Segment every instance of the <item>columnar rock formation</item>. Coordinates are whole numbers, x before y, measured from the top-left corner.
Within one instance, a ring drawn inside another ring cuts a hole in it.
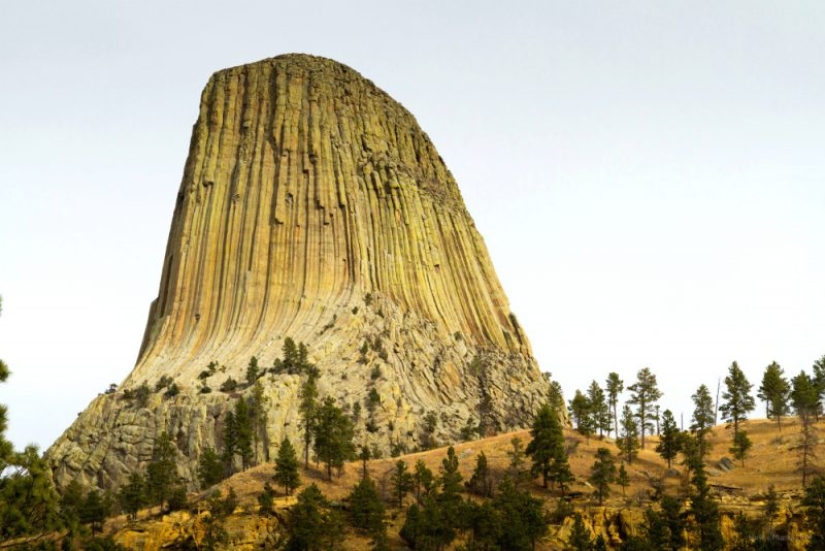
[[[305,55],[286,55],[215,73],[204,90],[172,222],[158,296],[152,305],[137,365],[117,391],[98,396],[48,452],[58,485],[76,478],[87,484],[114,486],[149,458],[155,436],[166,429],[176,440],[185,474],[191,476],[197,456],[204,447],[221,447],[223,412],[252,391],[248,388],[229,394],[216,390],[229,376],[242,382],[251,356],[266,369],[280,356],[286,337],[308,344],[311,360],[320,368],[319,390],[354,412],[377,392],[381,404],[357,420],[359,440],[387,451],[391,445],[413,448],[419,444],[425,413],[437,412],[436,439],[454,439],[470,419],[480,420],[488,431],[523,426],[546,396],[548,386],[534,362],[528,340],[512,314],[481,237],[465,207],[453,176],[411,114],[384,92],[351,69],[333,61]],[[258,445],[257,460],[266,460],[285,434],[297,440],[299,375],[268,373],[260,379],[267,402],[266,436]],[[145,382],[151,390],[163,376],[174,381],[180,394],[151,393],[144,404],[124,398]],[[212,361],[221,367],[206,378],[199,376]]]

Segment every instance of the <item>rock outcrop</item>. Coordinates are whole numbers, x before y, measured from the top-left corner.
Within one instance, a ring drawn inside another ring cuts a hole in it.
[[[426,415],[434,411],[437,424],[430,437],[443,441],[457,438],[469,420],[479,422],[489,432],[524,426],[546,397],[548,383],[538,370],[527,338],[508,305],[482,239],[464,205],[457,185],[432,143],[406,109],[352,69],[331,60],[304,55],[287,55],[217,72],[205,86],[175,207],[157,300],[152,303],[137,364],[118,389],[98,396],[46,453],[59,486],[75,479],[87,485],[115,487],[151,457],[153,441],[166,430],[176,442],[182,474],[193,481],[197,457],[204,447],[221,448],[224,414],[238,399],[248,398],[254,390],[242,384],[230,393],[217,390],[229,378],[243,382],[253,355],[265,372],[279,357],[287,337],[305,343],[320,372],[319,394],[332,396],[355,417],[359,441],[389,453],[390,447],[413,449],[419,445]],[[267,372],[260,380],[268,416],[256,449],[256,461],[267,461],[285,434],[298,442],[300,374]],[[140,396],[143,383],[152,391]]]

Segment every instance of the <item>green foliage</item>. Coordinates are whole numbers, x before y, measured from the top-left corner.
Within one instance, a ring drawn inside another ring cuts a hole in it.
[[[655,449],[655,451],[667,462],[669,470],[672,466],[672,461],[681,450],[682,439],[678,427],[671,411],[667,408],[662,415],[662,423],[660,436],[660,440]]]
[[[230,392],[235,391],[238,387],[238,383],[233,377],[229,376],[219,387],[220,391],[225,392]]]
[[[468,489],[475,494],[484,497],[491,497],[493,493],[493,476],[485,453],[482,451],[476,456],[476,465],[470,479],[467,483]]]
[[[766,409],[766,416],[770,419],[776,419],[779,428],[781,431],[781,418],[788,415],[790,411],[788,402],[790,390],[790,386],[784,375],[783,369],[776,362],[772,362],[764,371],[762,381],[757,394],[758,398],[765,401]]]
[[[144,381],[138,388],[133,391],[133,396],[135,405],[139,408],[145,408],[148,404],[148,400],[151,392],[147,384]],[[123,395],[126,397],[126,394]]]
[[[732,446],[728,449],[735,459],[742,461],[743,468],[745,464],[744,460],[753,444],[747,435],[747,431],[741,430],[735,434]]]
[[[129,478],[127,484],[121,486],[117,496],[122,509],[126,513],[130,519],[135,520],[140,510],[148,504],[147,489],[147,485],[144,476],[140,473],[132,473]]]
[[[205,490],[215,485],[224,479],[225,468],[220,456],[211,448],[205,448],[200,455],[198,459],[197,475],[200,489]]]
[[[352,526],[359,532],[370,536],[377,540],[383,539],[387,533],[384,524],[384,516],[385,512],[379,491],[371,478],[365,477],[355,487],[349,497],[349,519]]]
[[[307,376],[302,384],[299,396],[300,425],[303,431],[304,447],[304,456],[305,468],[309,468],[309,453],[315,428],[318,393],[316,377],[315,371],[311,370],[307,374]]]
[[[620,422],[621,434],[616,440],[616,444],[620,451],[624,456],[628,464],[631,464],[633,459],[637,456],[640,445],[639,438],[639,428],[635,416],[627,404],[623,409],[623,414]]]
[[[681,505],[678,500],[668,495],[664,495],[661,502],[659,511],[650,507],[645,510],[644,521],[641,527],[645,548],[657,551],[676,551],[682,549],[685,543],[684,536],[685,523],[681,511]]]
[[[111,513],[112,506],[111,499],[108,495],[102,495],[96,490],[90,490],[83,499],[78,509],[78,518],[81,523],[90,525],[92,535],[101,532],[106,519]]]
[[[473,417],[468,417],[468,418],[464,426],[461,428],[460,435],[461,440],[465,442],[474,440],[478,436],[480,432],[480,427],[476,421]]]
[[[806,487],[803,502],[805,507],[806,525],[812,534],[807,549],[813,551],[825,549],[825,476],[817,476],[812,481],[810,485]]]
[[[533,464],[531,471],[534,477],[541,474],[543,481],[543,487],[548,489],[548,482],[552,480],[559,485],[564,493],[566,483],[573,481],[566,452],[564,448],[564,435],[556,413],[551,410],[549,405],[545,404],[539,410],[534,420],[530,432],[532,439],[526,449],[526,454],[532,458]]]
[[[498,494],[493,501],[492,506],[495,515],[486,515],[492,525],[490,530],[496,537],[498,549],[509,551],[527,551],[535,549],[536,542],[546,534],[551,520],[543,511],[543,502],[531,495],[529,491],[518,489],[506,476],[500,486]]]
[[[574,551],[589,551],[591,547],[592,541],[591,533],[584,524],[581,514],[575,512],[574,516],[574,520],[570,536],[568,541],[568,545],[567,549]]]
[[[291,495],[293,490],[299,487],[301,483],[298,468],[298,459],[297,454],[289,439],[286,436],[279,447],[275,465],[275,469],[274,480],[283,488],[286,495]]]
[[[346,460],[355,459],[354,428],[351,421],[335,403],[333,398],[327,396],[318,410],[313,425],[314,450],[319,460],[326,464],[328,477],[331,481],[333,467],[340,468]]]
[[[716,551],[724,548],[724,543],[721,531],[719,510],[716,501],[710,494],[710,490],[702,463],[700,462],[694,467],[691,481],[694,487],[688,512],[694,519],[694,547],[707,551]]]
[[[316,485],[312,484],[299,493],[296,505],[290,508],[290,519],[289,526],[291,536],[287,544],[287,551],[324,551],[338,548],[342,537],[341,522],[336,512],[331,510],[327,501]]]
[[[799,456],[799,466],[802,473],[802,485],[806,486],[808,476],[814,472],[813,460],[816,456],[815,450],[816,442],[814,423],[821,411],[821,405],[819,391],[812,378],[803,371],[792,380],[792,389],[790,395],[793,407],[801,422],[801,439],[797,448]]]
[[[156,382],[155,386],[154,391],[157,392],[169,387],[173,383],[173,379],[168,375],[164,375]]]
[[[22,452],[14,453],[8,458],[7,469],[0,480],[0,541],[15,537],[45,532],[56,528],[60,520],[58,512],[58,497],[51,482],[51,473],[45,461],[40,455],[37,446],[29,445]]]
[[[619,397],[624,389],[624,381],[619,377],[618,373],[610,372],[606,381],[607,401],[609,408],[612,409],[613,415],[613,427],[618,435],[619,422],[617,406]]]
[[[402,460],[398,460],[391,476],[392,494],[393,499],[397,504],[398,509],[402,507],[404,498],[409,492],[413,490],[414,485],[413,476],[408,470],[406,462]]]
[[[423,497],[431,495],[435,488],[435,477],[433,473],[420,458],[416,463],[413,475],[413,490],[417,503],[421,503]]]
[[[94,537],[84,542],[83,547],[84,551],[128,551],[128,549],[114,540],[112,534],[100,537]]]
[[[176,396],[180,394],[180,389],[176,383],[171,383],[163,394],[164,398],[171,398]]]
[[[262,516],[267,516],[271,514],[274,503],[275,491],[267,481],[264,485],[262,493],[258,494],[257,499],[260,507],[259,511]]]
[[[600,505],[602,505],[605,497],[609,497],[610,493],[610,486],[615,480],[617,473],[617,468],[610,452],[607,448],[599,447],[596,453],[596,460],[591,468],[591,472],[588,480],[594,488]]]
[[[656,420],[655,407],[656,402],[662,397],[662,392],[658,389],[656,377],[646,366],[638,372],[636,382],[627,388],[632,393],[628,403],[637,406],[636,415],[639,421],[639,427],[641,438],[641,448],[644,448],[645,442],[645,435],[648,430],[652,429]]]
[[[702,384],[692,396],[694,406],[694,410],[690,427],[691,432],[695,435],[698,447],[699,460],[703,459],[708,451],[709,445],[706,441],[706,437],[710,432],[715,423],[716,418],[713,399],[706,385]]]
[[[594,379],[588,388],[587,393],[587,397],[590,408],[590,413],[594,430],[598,431],[600,437],[604,436],[605,433],[609,434],[612,429],[612,418],[610,408],[607,401],[605,393]]]
[[[578,390],[576,390],[574,397],[570,402],[569,406],[569,410],[577,431],[581,434],[586,436],[589,443],[589,436],[593,434],[595,429],[595,421],[593,415],[591,404],[587,397]]]
[[[164,431],[155,439],[152,458],[146,469],[146,489],[150,504],[159,505],[163,510],[174,487],[179,481],[176,459],[176,448],[168,433]]]
[[[728,425],[733,427],[734,433],[734,441],[736,439],[740,423],[747,419],[747,415],[755,409],[755,402],[751,394],[752,385],[748,380],[735,360],[730,367],[729,372],[724,381],[726,389],[722,396],[723,402],[719,408]]]
[[[624,462],[622,462],[619,467],[617,473],[616,482],[622,489],[622,496],[625,497],[626,488],[630,485],[629,475],[626,470]]]
[[[247,367],[245,376],[247,384],[251,385],[255,383],[261,374],[261,370],[259,366],[257,357],[252,356],[249,361]]]

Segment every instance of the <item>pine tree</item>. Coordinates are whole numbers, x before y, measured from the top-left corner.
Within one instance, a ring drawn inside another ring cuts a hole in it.
[[[302,385],[299,396],[300,398],[299,411],[301,418],[300,425],[304,434],[304,456],[305,468],[309,469],[309,454],[315,428],[314,424],[316,420],[316,411],[318,408],[317,402],[318,394],[316,378],[313,371],[310,371]]]
[[[90,525],[92,536],[102,531],[104,523],[110,512],[109,504],[98,491],[93,489],[88,492],[81,504],[79,511],[79,518],[81,523]]]
[[[429,496],[435,488],[435,478],[433,473],[420,458],[416,463],[413,475],[413,490],[417,503],[421,503],[423,497]]]
[[[820,551],[825,548],[825,476],[818,476],[813,479],[811,484],[805,488],[805,495],[802,503],[807,507],[806,512],[806,526],[811,532],[811,537],[806,548],[810,551]]]
[[[236,437],[234,455],[240,456],[242,472],[251,466],[253,455],[253,420],[250,414],[249,403],[243,398],[239,398],[235,404],[235,413]]]
[[[597,449],[596,456],[596,460],[591,468],[591,473],[588,480],[594,488],[600,505],[602,505],[605,497],[609,497],[610,493],[610,486],[615,480],[617,474],[617,470],[613,458],[608,449],[603,447]]]
[[[574,520],[568,543],[567,549],[574,551],[589,551],[591,547],[592,541],[591,533],[584,524],[582,516],[580,513],[574,513]]]
[[[633,459],[638,455],[638,451],[640,446],[639,441],[639,434],[638,425],[635,417],[629,406],[625,405],[623,409],[623,414],[620,422],[621,432],[621,436],[616,439],[616,444],[621,452],[625,457],[628,464],[631,464]]]
[[[722,394],[723,401],[720,410],[729,427],[732,426],[734,431],[733,438],[736,439],[740,423],[747,419],[747,415],[756,408],[754,400],[750,393],[753,385],[749,382],[744,373],[735,361],[730,365],[729,372],[724,381],[727,390]]]
[[[344,462],[355,458],[354,429],[351,421],[335,403],[333,397],[327,397],[317,411],[314,426],[314,449],[319,460],[326,464],[328,479],[332,480],[332,469],[342,467]]]
[[[818,391],[814,381],[803,371],[792,380],[792,389],[790,395],[793,407],[801,422],[801,438],[800,443],[797,447],[800,458],[799,463],[802,474],[802,486],[806,486],[808,475],[814,471],[813,461],[816,457],[815,449],[816,439],[814,423],[821,409]]]
[[[492,473],[485,453],[482,450],[477,456],[476,461],[476,465],[471,477],[466,486],[475,494],[484,497],[491,497],[493,492],[492,481]]]
[[[285,495],[291,495],[293,490],[299,487],[301,483],[298,468],[298,459],[297,454],[288,437],[285,437],[279,447],[275,464],[275,473],[273,477],[277,484],[284,488]]]
[[[146,481],[142,474],[138,473],[132,473],[128,479],[128,483],[120,487],[118,494],[118,499],[124,512],[128,515],[131,520],[136,520],[138,513],[148,502],[147,498]]]
[[[261,460],[258,453],[262,447],[264,454],[263,461],[269,461],[268,448],[268,437],[266,429],[267,415],[266,409],[269,400],[264,393],[264,388],[260,381],[256,380],[254,384],[251,397],[249,401],[250,416],[252,428],[253,442],[253,458],[256,464]]]
[[[612,415],[606,399],[605,393],[594,379],[588,389],[587,394],[587,398],[590,405],[591,413],[594,429],[598,431],[599,436],[603,437],[605,433],[609,434],[612,429]]]
[[[355,487],[349,497],[349,514],[350,522],[355,529],[364,534],[371,536],[376,539],[380,539],[385,534],[386,530],[383,523],[385,511],[378,489],[370,477],[365,477]]]
[[[550,408],[546,403],[539,410],[534,419],[530,433],[532,438],[526,449],[526,454],[532,458],[533,462],[532,473],[534,477],[541,474],[543,481],[543,488],[548,489],[548,483],[551,479],[560,484],[563,492],[565,484],[572,478],[566,453],[564,447],[564,435],[556,414]]]
[[[408,471],[406,462],[399,459],[396,463],[391,477],[392,491],[393,498],[396,502],[399,509],[403,507],[403,502],[404,498],[413,488],[413,475]]]
[[[690,429],[696,437],[697,441],[700,460],[704,458],[708,450],[709,445],[706,440],[706,438],[715,423],[715,414],[713,400],[709,391],[703,383],[692,397],[695,406],[690,427]]]
[[[662,428],[659,442],[654,450],[668,463],[668,469],[671,469],[673,460],[681,450],[681,436],[675,420],[671,411],[667,408],[662,415]]]
[[[589,443],[589,437],[594,433],[595,423],[590,402],[587,397],[578,390],[576,390],[574,397],[570,402],[569,406],[569,410],[575,424],[578,432],[586,437],[587,442]]]
[[[781,418],[788,415],[790,411],[788,403],[790,390],[790,386],[784,375],[783,369],[776,362],[772,362],[764,371],[761,385],[758,390],[758,398],[765,401],[767,418],[777,420],[778,427],[781,432]]]
[[[224,420],[223,449],[222,454],[222,459],[224,462],[227,475],[232,476],[235,471],[235,453],[237,448],[238,436],[238,430],[234,412],[230,410],[225,413]]]
[[[693,517],[697,534],[697,548],[707,551],[715,551],[724,549],[724,542],[721,531],[719,510],[716,502],[710,494],[710,488],[707,482],[707,477],[703,466],[700,462],[693,470],[692,484],[695,490],[691,498],[690,507],[688,511]]]
[[[543,512],[543,501],[534,497],[528,491],[519,489],[506,476],[500,486],[498,494],[493,501],[493,510],[497,512],[498,523],[495,518],[491,518],[493,533],[497,534],[495,546],[486,547],[489,549],[500,549],[504,551],[518,551],[535,549],[537,541],[546,534],[549,524],[549,517]]]
[[[247,384],[251,385],[255,383],[258,378],[260,374],[260,370],[257,357],[252,356],[249,361],[246,372],[246,378]]]
[[[735,459],[742,461],[742,466],[745,467],[745,458],[752,446],[752,442],[747,435],[747,431],[741,430],[735,434],[732,446],[728,449]]]
[[[612,409],[613,415],[613,427],[617,436],[619,431],[618,403],[619,395],[624,391],[624,382],[616,372],[610,372],[606,381],[607,399],[609,407]]]
[[[197,473],[200,489],[204,490],[213,486],[223,480],[225,470],[224,465],[219,455],[211,448],[205,448],[200,455],[198,459],[198,464]]]
[[[163,510],[174,485],[178,483],[178,476],[176,458],[176,448],[168,433],[164,431],[156,438],[153,449],[153,455],[146,471],[146,481],[147,493],[151,504],[158,505]]]
[[[309,551],[324,551],[338,546],[330,538],[340,541],[341,529],[333,512],[329,510],[329,503],[314,483],[299,493],[296,504],[290,508],[290,530],[291,536],[286,549]]]
[[[656,377],[647,367],[640,370],[637,374],[637,382],[627,388],[631,391],[631,397],[627,402],[637,406],[637,411],[636,415],[639,420],[639,428],[641,436],[641,448],[643,449],[645,445],[645,435],[648,429],[652,429],[653,424],[656,420],[655,412],[655,404],[662,396],[662,392],[658,389]]]
[[[622,497],[625,498],[626,496],[626,488],[630,485],[630,481],[629,476],[625,467],[625,463],[623,461],[620,465],[617,473],[616,482],[622,489]]]

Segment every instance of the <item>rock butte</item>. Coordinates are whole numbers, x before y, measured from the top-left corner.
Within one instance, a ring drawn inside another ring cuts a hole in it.
[[[46,453],[59,487],[76,478],[81,484],[115,487],[150,460],[155,437],[166,429],[177,444],[181,474],[193,484],[198,454],[206,447],[221,449],[224,413],[252,390],[243,387],[230,394],[216,390],[228,376],[242,382],[252,355],[265,369],[279,357],[286,337],[308,344],[311,360],[319,367],[319,394],[332,396],[352,413],[374,388],[381,398],[372,419],[379,430],[365,431],[366,409],[357,423],[357,441],[389,452],[391,442],[411,450],[418,444],[426,412],[437,412],[436,439],[455,440],[469,418],[480,419],[488,432],[523,427],[546,397],[549,386],[532,357],[529,342],[510,310],[482,239],[464,205],[457,185],[432,143],[406,109],[354,70],[326,58],[291,54],[216,72],[205,87],[174,212],[157,299],[152,303],[137,365],[116,391],[98,396]],[[258,463],[272,458],[284,435],[300,443],[298,404],[301,375],[268,374],[260,379],[267,402],[266,430],[255,451]],[[152,392],[144,408],[123,396],[146,382],[151,389],[163,375],[174,380],[181,392],[173,398]],[[213,393],[201,394],[198,376],[213,360],[222,366],[208,381]]]

